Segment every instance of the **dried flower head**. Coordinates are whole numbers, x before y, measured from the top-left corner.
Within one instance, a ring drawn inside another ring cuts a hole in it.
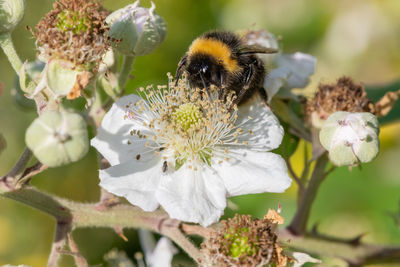
[[[357,112],[369,112],[373,113],[374,107],[373,103],[368,99],[363,86],[360,84],[355,84],[351,78],[343,76],[344,77],[339,78],[337,82],[333,84],[320,84],[317,91],[311,100],[307,101],[305,109],[307,117],[311,118],[313,120],[326,120],[329,116],[331,114],[338,111]]]
[[[105,19],[108,13],[96,0],[59,0],[53,4],[53,8],[36,26],[36,31],[34,34],[37,40],[39,52],[39,57],[46,61],[52,58],[62,59],[70,61],[77,65],[83,65],[88,69],[94,67],[98,67],[103,55],[110,46],[108,38],[108,29],[105,24]]]
[[[202,250],[206,257],[205,261],[202,266],[262,266],[267,265],[286,266],[289,258],[283,254],[283,250],[278,243],[278,237],[275,232],[276,226],[283,220],[277,212],[270,210],[266,216],[262,219],[252,219],[250,215],[240,215],[236,214],[234,218],[231,218],[226,221],[222,221],[223,225],[221,230],[212,233],[211,237],[202,244]],[[281,219],[277,220],[276,214]]]

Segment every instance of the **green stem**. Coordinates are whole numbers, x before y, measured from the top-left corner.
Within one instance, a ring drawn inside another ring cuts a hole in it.
[[[4,33],[0,34],[0,46],[4,52],[12,66],[17,75],[19,75],[23,64],[21,60],[16,51],[12,41],[11,34],[7,32],[8,33]],[[28,92],[33,92],[36,86],[36,84],[33,79],[30,79],[30,80],[25,91]],[[38,95],[35,99],[37,105],[39,115],[41,113],[40,106],[43,102],[42,96]]]
[[[123,60],[121,71],[119,75],[118,83],[120,88],[124,91],[125,86],[127,82],[129,75],[132,69],[135,58],[134,56],[125,56]]]
[[[25,169],[33,154],[31,150],[29,148],[25,148],[24,152],[23,153],[18,161],[13,168],[7,175],[7,177],[14,179],[19,179],[22,175]]]
[[[289,230],[296,235],[303,235],[305,232],[311,209],[313,203],[316,197],[319,188],[325,177],[326,177],[325,172],[326,165],[328,164],[329,160],[325,152],[322,156],[317,159],[315,167],[307,187],[300,200],[300,203],[296,213],[291,223],[288,227]]]
[[[157,210],[153,212],[146,212],[137,207],[129,205],[117,205],[104,210],[97,209],[96,204],[86,204],[73,202],[41,192],[32,187],[27,187],[17,190],[11,191],[4,183],[0,183],[0,196],[12,199],[35,208],[52,216],[57,220],[57,223],[64,223],[76,228],[85,227],[94,227],[127,228],[138,228],[145,229],[167,236],[179,245],[197,262],[201,257],[199,250],[183,235],[180,229],[180,221],[169,218],[168,214],[161,210]]]
[[[15,49],[12,40],[11,35],[9,32],[5,33],[0,34],[0,45],[8,59],[17,74],[19,74],[23,64],[17,53]]]

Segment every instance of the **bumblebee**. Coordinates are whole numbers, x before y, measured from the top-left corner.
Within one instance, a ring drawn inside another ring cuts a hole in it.
[[[214,85],[220,88],[219,98],[224,100],[229,90],[233,90],[236,95],[235,104],[241,105],[254,94],[258,93],[266,100],[267,96],[263,87],[263,83],[266,72],[263,62],[255,55],[258,53],[274,53],[278,52],[277,50],[255,45],[248,45],[234,33],[226,31],[212,31],[203,34],[192,42],[188,50],[178,64],[175,79],[178,80],[184,71],[187,73],[189,83],[192,87],[208,89],[210,85]]]

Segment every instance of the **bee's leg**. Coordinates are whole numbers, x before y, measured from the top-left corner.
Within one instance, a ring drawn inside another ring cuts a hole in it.
[[[226,85],[224,81],[223,72],[221,71],[219,72],[220,86],[220,90],[218,95],[218,99],[220,100],[224,100],[226,96],[226,91],[225,89]]]
[[[199,75],[203,84],[204,90],[205,90],[210,101],[213,102],[210,92],[210,91],[207,85],[206,84],[201,71],[200,73],[199,71]]]
[[[239,104],[245,94],[249,88],[250,85],[255,72],[255,69],[254,64],[258,62],[256,61],[255,61],[250,64],[249,63],[249,67],[248,72],[244,81],[244,85],[243,87],[238,94],[237,97],[233,103],[234,104]]]
[[[178,82],[179,79],[182,73],[182,69],[186,66],[187,60],[187,54],[185,54],[185,56],[179,61],[175,77],[175,86],[177,86]]]

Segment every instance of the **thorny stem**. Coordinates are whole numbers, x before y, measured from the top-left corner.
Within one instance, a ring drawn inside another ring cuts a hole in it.
[[[8,59],[16,73],[19,74],[23,64],[16,51],[11,38],[11,34],[9,32],[0,34],[0,45]]]
[[[316,161],[315,167],[309,182],[305,191],[302,196],[297,210],[291,223],[288,228],[293,234],[298,235],[303,235],[305,232],[311,209],[313,203],[317,194],[319,187],[326,176],[325,171],[326,165],[328,164],[329,160],[325,152],[321,157],[319,157]]]
[[[134,56],[125,56],[123,60],[121,72],[120,71],[118,82],[120,88],[121,88],[123,92],[130,73],[132,69],[135,58]]]
[[[58,266],[58,262],[60,258],[61,254],[61,252],[66,242],[68,231],[69,233],[71,224],[64,222],[57,222],[55,236],[54,240],[47,265],[47,267],[53,267]]]

